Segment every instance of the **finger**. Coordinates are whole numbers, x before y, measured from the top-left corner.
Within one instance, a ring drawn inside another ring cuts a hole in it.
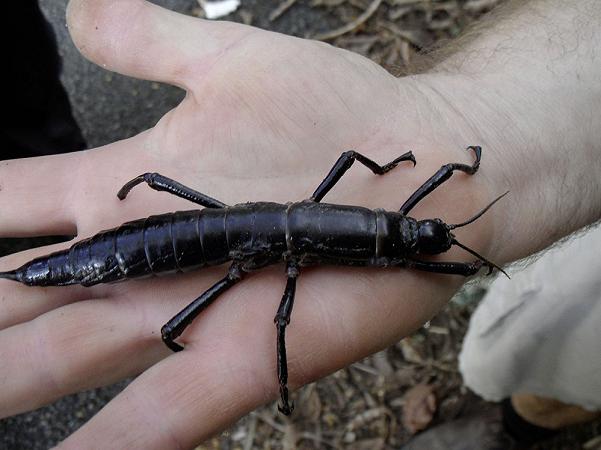
[[[9,280],[1,279],[0,284],[0,330],[10,326],[29,321],[46,312],[67,304],[90,298],[99,298],[105,296],[106,286],[87,288],[77,285],[61,287],[36,287],[28,286]],[[0,271],[12,270],[37,257],[67,248],[72,244],[68,242],[29,250],[7,256],[0,259]]]
[[[136,151],[144,145],[148,133],[142,133],[133,137],[99,148],[80,152],[0,162],[0,237],[18,237],[52,235],[75,235],[80,232],[89,234],[108,224],[114,226],[120,224],[113,218],[123,211],[122,217],[131,217],[126,204],[119,204],[116,195],[119,185],[132,175],[132,168],[140,158],[136,158]],[[107,209],[120,205],[115,214],[107,214]],[[125,152],[132,157],[124,160],[123,156]],[[94,223],[89,221],[93,217]]]
[[[105,68],[127,75],[150,80],[161,81],[189,88],[191,80],[198,80],[198,76],[209,71],[216,60],[224,50],[242,38],[251,28],[232,23],[215,23],[187,16],[167,10],[143,0],[72,0],[69,4],[67,12],[67,21],[71,35],[77,47],[89,59]]]
[[[32,321],[11,327],[0,332],[0,361],[5,361],[0,366],[0,390],[0,416],[10,415],[40,406],[62,396],[78,391],[112,383],[138,374],[150,365],[170,353],[160,338],[160,327],[185,304],[198,295],[198,291],[208,287],[218,273],[209,269],[200,274],[190,273],[164,280],[158,278],[103,287],[108,293],[107,298],[101,299],[96,298],[64,306],[42,315]]]
[[[36,408],[70,393],[116,382],[139,373],[169,353],[158,337],[160,326],[149,322],[146,316],[125,303],[95,299],[69,305],[50,312],[32,321],[0,331],[0,381],[0,398],[0,418]]]
[[[223,358],[222,352],[228,352],[227,348],[222,347],[205,353],[206,358],[191,359],[186,355],[175,355],[160,363],[139,377],[89,422],[59,446],[65,449],[77,449],[84,448],[100,436],[105,436],[109,448],[131,448],[164,449],[168,448],[189,449],[227,426],[240,417],[273,397],[272,388],[265,389],[265,384],[258,383],[253,373],[249,375],[240,364],[223,364],[231,362]],[[268,363],[267,359],[259,359],[257,363]]]
[[[80,236],[70,242],[29,250],[0,259],[0,271],[13,270],[34,258],[70,247],[73,243],[103,230],[114,228],[129,220],[161,213],[168,209],[175,210],[189,208],[189,202],[167,195],[162,196],[149,189],[139,189],[134,197],[123,202],[119,201],[116,195],[118,188],[134,174],[142,171],[137,165],[142,157],[121,161],[121,155],[126,150],[135,156],[135,150],[144,138],[143,134],[102,148],[72,155],[73,160],[60,162],[57,167],[67,166],[71,168],[70,173],[64,177],[70,180],[57,189],[57,195],[64,195],[66,204],[77,211],[77,228]],[[0,329],[35,318],[41,314],[63,305],[91,297],[104,297],[106,292],[111,290],[107,285],[101,285],[85,288],[80,286],[56,287],[29,287],[7,280],[0,280]],[[33,234],[45,234],[46,229],[40,224],[55,217],[52,213],[44,213],[45,203],[32,196],[31,201],[13,214],[14,216],[39,217],[40,228],[34,229]],[[13,189],[13,196],[17,203],[21,203],[20,190]],[[49,187],[39,187],[44,192],[57,186],[49,181]],[[32,164],[33,178],[37,181],[36,170],[37,166]],[[117,171],[113,169],[115,161],[121,162]],[[151,169],[154,163],[148,162],[144,169]],[[29,186],[24,186],[22,194],[26,196]],[[11,180],[11,186],[18,182],[22,177]],[[0,199],[4,192],[0,190]],[[4,232],[0,226],[0,235]],[[5,217],[0,214],[0,221]],[[15,219],[15,226],[20,222]],[[27,222],[21,226],[26,227]]]
[[[75,221],[70,198],[74,183],[73,174],[73,166],[77,167],[80,156],[76,154],[63,154],[57,155],[0,162],[0,237],[14,237],[38,235],[70,235],[76,232]]]
[[[274,314],[283,285],[275,288],[274,278],[256,277],[256,281],[246,280],[246,293],[238,286],[227,293],[224,298],[204,313],[201,324],[186,336],[187,349],[170,357],[151,368],[137,379],[88,423],[64,442],[61,448],[78,449],[102,437],[113,448],[190,448],[222,429],[247,412],[275,397],[277,391]],[[435,283],[417,290],[421,277],[415,275],[400,277],[398,273],[378,278],[369,276],[364,273],[344,274],[340,271],[329,271],[328,275],[317,274],[300,278],[292,321],[287,333],[290,383],[295,386],[311,381],[391,343],[427,319],[442,303],[431,301],[449,288]],[[421,292],[416,298],[398,299],[401,283],[410,292]],[[314,295],[318,289],[320,299]]]

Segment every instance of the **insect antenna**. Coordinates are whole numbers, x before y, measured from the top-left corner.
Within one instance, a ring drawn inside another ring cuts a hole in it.
[[[496,264],[490,261],[484,257],[473,250],[454,239],[451,240],[452,244],[456,245],[475,256],[488,265],[489,269],[488,275],[492,272],[493,267],[501,272],[510,279],[509,275],[500,267]]]
[[[483,209],[474,216],[463,223],[447,225],[447,229],[451,230],[457,228],[462,227],[471,223],[475,221],[479,218],[485,213],[498,201],[510,192],[506,190],[506,192],[499,196],[490,203]]]

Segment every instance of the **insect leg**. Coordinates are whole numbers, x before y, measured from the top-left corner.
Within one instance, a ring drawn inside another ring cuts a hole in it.
[[[285,327],[289,324],[295,295],[296,281],[299,272],[295,263],[289,263],[287,266],[287,274],[288,278],[286,287],[277,313],[274,319],[277,329],[277,367],[281,404],[278,404],[279,411],[286,415],[290,415],[294,409],[294,405],[289,403],[287,382],[288,378],[287,361],[285,341]]]
[[[352,165],[356,159],[375,174],[382,175],[393,169],[402,161],[412,161],[415,166],[416,161],[411,151],[404,154],[392,161],[382,166],[372,160],[357,152],[351,150],[342,153],[326,177],[317,188],[310,199],[318,203],[332,188]]]
[[[169,348],[175,352],[183,350],[183,347],[173,341],[181,335],[187,326],[220,295],[239,281],[241,280],[243,272],[240,268],[239,263],[233,263],[228,272],[227,276],[216,283],[171,319],[162,327],[161,332],[163,341]]]
[[[119,191],[117,195],[120,200],[124,200],[132,188],[141,183],[146,183],[153,189],[159,191],[165,191],[177,196],[209,208],[225,208],[227,205],[215,199],[197,191],[169,178],[157,173],[145,173],[127,182]]]
[[[429,272],[470,276],[476,274],[484,264],[482,261],[475,261],[470,263],[460,262],[437,262],[413,260],[407,260],[403,265],[406,267]]]
[[[462,171],[471,175],[475,174],[479,167],[481,155],[481,147],[477,146],[468,146],[467,150],[473,150],[476,156],[474,164],[470,166],[465,164],[455,163],[447,164],[443,166],[430,178],[410,196],[400,208],[400,213],[406,215],[414,206],[435,189],[449,179],[455,170]]]

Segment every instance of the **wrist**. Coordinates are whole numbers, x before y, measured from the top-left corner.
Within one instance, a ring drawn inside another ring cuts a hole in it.
[[[402,149],[413,150],[418,164],[404,173],[402,180],[402,193],[399,197],[399,189],[387,190],[388,194],[394,196],[397,208],[417,189],[445,165],[450,164],[473,165],[476,157],[474,150],[468,147],[482,145],[479,133],[468,133],[469,127],[463,118],[453,110],[442,96],[436,94],[421,76],[399,79],[401,99],[397,108],[398,112],[395,122],[392,133],[390,140],[399,144]],[[486,175],[492,162],[488,151],[484,149],[480,168],[474,175],[462,170],[454,170],[449,180],[446,175],[442,177],[445,181],[424,197],[407,214],[418,220],[439,218],[448,224],[461,223],[475,215],[506,189],[499,192],[489,184]],[[502,207],[501,203],[471,224],[457,231],[457,240],[486,257],[490,256],[490,250],[495,239],[495,222],[492,212],[495,208]],[[434,259],[446,262],[469,262],[477,259],[455,246]]]
[[[597,125],[601,110],[601,79],[599,75],[599,46],[601,15],[593,0],[532,0],[524,3],[516,0],[506,3],[464,36],[434,56],[439,61],[432,72],[417,77],[425,95],[434,98],[442,118],[456,117],[457,123],[454,133],[456,139],[476,140],[484,149],[484,155],[492,165],[481,176],[487,178],[487,186],[494,191],[511,191],[503,206],[495,208],[494,251],[502,262],[528,255],[549,245],[558,239],[601,218],[601,188],[598,179],[601,172],[601,128]]]
[[[469,76],[458,74],[433,73],[411,77],[433,109],[433,118],[438,121],[436,134],[451,142],[477,143],[483,147],[483,163],[477,179],[489,199],[509,189],[510,195],[486,215],[489,229],[485,231],[491,243],[490,256],[502,263],[532,254],[571,232],[596,220],[601,217],[600,196],[597,179],[601,169],[600,153],[601,131],[590,118],[594,117],[598,102],[589,90],[555,83],[541,84],[535,89],[526,81],[500,75]],[[584,116],[590,119],[580,123]]]

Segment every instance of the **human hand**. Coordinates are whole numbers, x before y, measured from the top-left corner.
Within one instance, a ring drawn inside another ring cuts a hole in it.
[[[178,15],[143,2],[74,2],[70,7],[70,28],[78,45],[89,58],[107,67],[130,75],[178,84],[189,92],[185,100],[147,133],[90,152],[3,163],[1,170],[2,236],[77,232],[79,239],[135,218],[166,211],[195,208],[192,204],[139,186],[124,202],[117,201],[116,192],[125,181],[144,171],[159,171],[229,204],[255,200],[291,201],[308,197],[343,150],[355,148],[384,163],[411,148],[416,150],[416,121],[408,92],[384,70],[362,57],[315,42],[305,41],[234,24],[206,22]],[[222,267],[185,275],[90,288],[29,288],[2,280],[1,341],[2,416],[29,410],[72,392],[114,382],[140,373],[144,373],[92,420],[63,444],[66,448],[91,448],[99,439],[110,448],[188,448],[277,394],[274,315],[286,281],[281,267],[247,277],[201,316],[182,337],[187,350],[175,356],[162,345],[160,326],[221,276]],[[303,271],[299,280],[296,306],[287,335],[292,386],[317,378],[397,340],[431,316],[448,294],[452,281],[445,279],[423,288],[423,276],[398,270],[387,271],[322,268]],[[431,173],[412,174],[411,165],[400,167],[385,177],[376,177],[362,167],[355,167],[325,200],[397,209],[410,192]],[[60,245],[3,258],[2,268],[14,267],[31,258],[69,244]],[[453,153],[432,158],[436,166],[453,159],[472,160],[461,144]]]
[[[158,171],[229,204],[262,200],[286,202],[308,197],[343,150],[356,149],[383,163],[412,148],[419,162],[416,169],[401,167],[380,178],[357,166],[326,196],[326,201],[397,209],[405,198],[444,162],[471,162],[463,147],[478,143],[462,118],[455,123],[443,100],[429,92],[417,78],[396,79],[362,57],[315,42],[282,36],[235,24],[207,22],[175,14],[141,1],[79,1],[71,3],[69,23],[75,42],[87,57],[106,67],[129,75],[177,84],[188,91],[185,100],[150,130],[133,138],[83,153],[1,163],[0,234],[7,236],[76,232],[82,238],[134,218],[194,206],[181,200],[140,187],[121,204],[114,195],[124,182],[143,171]],[[173,355],[162,345],[159,332],[162,324],[221,276],[221,268],[177,276],[89,288],[29,288],[1,280],[0,343],[1,414],[5,416],[31,409],[67,394],[143,373],[88,423],[63,443],[64,448],[91,448],[101,438],[105,448],[189,448],[277,394],[274,315],[285,284],[283,272],[276,267],[251,276],[231,290],[198,318],[182,337],[186,351]],[[426,321],[445,302],[461,280],[456,277],[427,275],[411,271],[320,268],[301,272],[292,322],[287,331],[290,384],[297,387],[388,345]],[[467,218],[495,194],[512,186],[488,185],[486,152],[480,174],[472,178],[457,176],[414,211],[422,217],[443,217],[452,222]],[[463,242],[484,252],[494,238],[493,213],[474,224]],[[13,268],[33,257],[66,246],[60,245],[2,258],[1,269]]]

